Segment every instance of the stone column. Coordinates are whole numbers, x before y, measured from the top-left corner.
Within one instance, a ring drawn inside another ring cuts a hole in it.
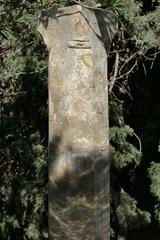
[[[75,5],[70,7],[49,10],[42,12],[38,25],[38,30],[42,35],[49,50],[49,239],[59,240],[63,239],[68,240],[84,239],[109,240],[109,223],[110,219],[109,208],[109,161],[108,157],[109,141],[108,132],[109,128],[108,121],[108,98],[107,65],[107,53],[116,30],[116,18],[111,12],[83,7],[79,5]]]

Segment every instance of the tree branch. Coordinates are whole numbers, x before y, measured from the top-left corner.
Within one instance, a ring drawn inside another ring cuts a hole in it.
[[[118,72],[119,58],[119,52],[116,52],[115,66],[114,70],[114,74],[112,80],[110,82],[109,92],[112,92],[112,90],[116,80]]]

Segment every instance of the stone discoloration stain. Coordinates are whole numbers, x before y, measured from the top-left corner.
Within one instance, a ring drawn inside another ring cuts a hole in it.
[[[92,68],[93,62],[93,58],[91,53],[85,53],[87,54],[83,54],[81,57],[81,58],[83,62],[87,68]]]
[[[73,32],[74,36],[77,37],[84,37],[86,36],[88,31],[88,27],[85,22],[83,18],[83,23],[82,21],[82,17],[81,13],[79,13],[77,14],[72,16]]]

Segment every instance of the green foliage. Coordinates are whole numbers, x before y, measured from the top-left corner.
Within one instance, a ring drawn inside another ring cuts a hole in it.
[[[148,195],[149,193],[149,189],[141,183],[138,177],[139,172],[146,179],[145,172],[149,161],[158,159],[157,155],[153,156],[153,151],[156,152],[159,128],[158,121],[150,121],[151,127],[146,122],[146,126],[144,130],[140,129],[139,125],[144,126],[140,121],[136,115],[138,111],[138,101],[135,109],[130,108],[135,112],[130,116],[134,119],[127,120],[127,125],[132,124],[133,128],[126,126],[126,115],[130,115],[129,103],[134,106],[134,101],[136,97],[135,89],[140,87],[136,82],[138,82],[136,73],[142,64],[146,75],[146,79],[148,80],[148,76],[146,72],[144,59],[151,56],[147,55],[149,51],[158,51],[159,45],[159,23],[157,22],[159,18],[159,6],[157,2],[154,9],[147,12],[141,1],[129,0],[131,1],[119,0],[112,0],[107,2],[106,0],[107,8],[111,9],[118,15],[119,21],[119,30],[114,42],[109,58],[109,78],[112,79],[112,77],[115,73],[116,57],[117,51],[119,55],[118,71],[113,89],[109,96],[110,104],[109,112],[110,122],[110,152],[112,157],[111,164],[111,185],[113,193],[111,202],[113,201],[111,212],[111,216],[115,220],[111,223],[113,234],[129,239],[128,238],[128,231],[134,226],[141,229],[142,225],[149,224],[151,223],[150,214],[152,213],[151,206],[147,206],[150,212],[143,211],[137,207],[140,200],[135,188],[141,184],[141,193],[146,189]],[[158,183],[156,184],[151,179],[151,191],[154,195],[159,193]],[[155,219],[159,220],[159,200],[155,203]],[[140,145],[139,149],[143,146],[144,155],[138,151],[137,146],[138,141]],[[138,131],[141,137],[138,139],[133,130],[134,126]],[[137,196],[136,200],[130,196]],[[144,87],[140,86],[146,94]],[[142,142],[142,136],[144,136],[144,143]],[[123,193],[126,198],[122,198]],[[125,192],[120,191],[124,188]],[[130,85],[131,82],[134,86]],[[145,180],[145,185],[147,180]]]
[[[158,20],[160,17],[160,7],[157,7],[156,11],[155,11],[143,16],[139,16],[137,19],[134,32],[136,41],[140,40],[144,42],[148,48],[153,48],[151,47],[159,46],[160,42],[159,40],[160,24]]]
[[[155,212],[155,218],[159,223],[160,221],[160,203],[159,203],[155,205],[154,214]]]
[[[43,221],[44,214],[46,214],[47,209],[45,209],[46,193],[45,181],[47,174],[47,155],[46,148],[40,144],[40,137],[38,133],[36,134],[32,134],[27,137],[21,137],[12,142],[10,146],[7,146],[6,153],[7,155],[5,161],[10,161],[10,168],[14,166],[14,170],[10,169],[8,173],[4,173],[1,177],[1,186],[0,190],[2,198],[1,199],[1,203],[3,207],[2,213],[6,215],[9,210],[8,208],[11,203],[15,206],[14,214],[14,222],[13,222],[15,227],[25,226],[25,234],[29,234],[31,230],[30,225],[34,224],[36,230],[35,235],[32,239],[41,239],[40,225]],[[12,218],[10,216],[9,221],[7,217],[3,219],[3,224],[0,225],[1,231],[5,237],[9,233],[8,226],[10,226]],[[15,200],[13,198],[13,194],[17,195]],[[3,228],[4,224],[8,227]],[[5,187],[9,190],[7,192]],[[17,225],[14,223],[20,223]]]
[[[151,182],[150,183],[150,191],[156,199],[157,200],[156,202],[154,211],[155,215],[155,220],[156,218],[159,222],[160,220],[160,163],[151,162],[151,164],[148,170],[148,174]]]
[[[121,29],[123,33],[123,40],[124,38],[124,33],[128,33],[127,34],[130,40],[131,39],[135,40],[137,44],[143,45],[144,48],[147,49],[154,47],[159,47],[160,42],[159,39],[160,26],[159,22],[160,12],[160,8],[158,5],[155,10],[145,15],[142,14],[142,1],[136,0],[109,0],[111,1],[106,1],[107,8],[111,9],[118,14],[120,20],[122,25]],[[158,4],[157,0],[156,3]]]
[[[129,229],[133,229],[140,228],[141,226],[149,224],[151,221],[151,214],[145,211],[140,210],[137,206],[137,201],[124,191],[121,191],[119,198],[119,204],[116,210],[119,226],[124,230],[122,231],[126,231]]]
[[[112,141],[114,141],[116,143],[120,144],[120,145],[124,143],[122,142],[125,142],[128,136],[133,136],[133,129],[132,129],[128,126],[123,127],[125,128],[116,128],[118,127],[111,128],[110,133],[111,137],[110,137]]]
[[[28,238],[29,239],[33,239],[38,240],[40,236],[39,237],[39,233],[38,229],[37,229],[35,224],[29,224],[28,228],[24,231],[26,231],[26,235]]]
[[[16,218],[16,216],[5,215],[2,219],[1,217],[0,226],[0,230],[1,236],[6,234],[9,235],[11,231],[13,231],[20,228],[20,226]]]
[[[160,184],[160,163],[151,162],[151,165],[149,169],[148,170],[149,176],[151,180],[151,184],[150,186],[152,195],[153,194],[160,202],[160,186],[159,188]]]
[[[141,229],[143,224],[150,224],[151,220],[150,216],[155,214],[154,219],[159,221],[160,217],[159,198],[160,200],[159,185],[159,157],[158,147],[159,141],[159,101],[157,96],[152,103],[151,96],[156,95],[151,88],[153,81],[156,78],[152,69],[153,65],[157,70],[158,59],[156,65],[153,59],[157,58],[160,44],[159,35],[159,12],[160,10],[159,1],[151,1],[146,7],[147,1],[129,0],[111,0],[106,2],[107,7],[113,10],[118,15],[119,21],[119,30],[115,39],[113,45],[109,58],[109,77],[111,80],[116,71],[116,55],[119,54],[118,71],[113,89],[110,95],[110,107],[109,111],[110,115],[110,152],[112,156],[111,169],[112,204],[111,215],[113,218],[112,229],[115,234],[128,239],[128,231],[134,226]],[[142,144],[142,153],[136,149],[138,141],[141,149]],[[149,106],[156,106],[153,113]],[[150,190],[148,181],[147,170],[150,178]],[[138,133],[139,137],[135,136],[133,128]],[[131,126],[126,128],[126,121]],[[138,117],[144,114],[147,112],[146,116]],[[147,208],[147,212],[141,210]],[[154,206],[154,214],[153,212],[152,205]],[[143,209],[138,209],[139,205]],[[151,161],[156,161],[150,164]],[[144,74],[143,80],[141,79]]]
[[[6,231],[10,231],[12,228],[12,230],[20,227],[18,222],[16,218],[16,216],[12,216],[6,215],[6,217],[5,215],[3,219],[1,219],[0,227],[2,232],[3,230],[3,232]]]
[[[139,12],[141,4],[140,5],[140,1],[130,0],[106,0],[106,4],[107,8],[109,8],[116,12],[119,16],[123,18],[123,20],[128,21],[133,21],[135,17],[139,16]]]
[[[116,168],[123,168],[127,166],[129,165],[127,164],[133,163],[137,165],[140,163],[141,155],[141,153],[131,144],[127,141],[127,137],[132,136],[133,136],[133,129],[132,129],[128,126],[126,126],[122,128],[114,127],[113,126],[110,130],[110,141],[111,143],[110,152],[112,156],[112,165]]]
[[[47,156],[47,121],[48,117],[47,100],[47,70],[46,51],[44,51],[42,39],[40,35],[36,32],[36,21],[35,16],[37,11],[42,7],[43,1],[3,1],[2,6],[0,26],[2,30],[0,31],[1,45],[1,56],[0,77],[1,75],[0,90],[1,97],[0,112],[1,116],[0,123],[0,153],[1,157],[0,172],[0,220],[0,239],[10,240],[15,239],[19,240],[26,239],[47,239]]]
[[[109,96],[109,114],[110,122],[110,126],[116,126],[121,127],[125,125],[123,115],[123,103],[115,101],[118,99],[116,99],[111,96]]]
[[[159,188],[160,184],[160,163],[151,162],[151,165],[149,169],[148,170],[149,176],[151,180],[150,189],[151,189],[151,193],[160,201],[160,186]]]

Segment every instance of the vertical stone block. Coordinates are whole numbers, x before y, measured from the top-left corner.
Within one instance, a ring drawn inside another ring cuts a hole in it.
[[[108,132],[109,128],[108,123],[108,96],[107,73],[107,53],[116,30],[116,19],[112,12],[95,9],[86,8],[79,5],[75,5],[70,7],[55,9],[43,12],[39,20],[38,29],[42,35],[49,50],[49,230],[50,234],[49,239],[86,239],[109,240],[109,168],[108,149],[109,141]]]

